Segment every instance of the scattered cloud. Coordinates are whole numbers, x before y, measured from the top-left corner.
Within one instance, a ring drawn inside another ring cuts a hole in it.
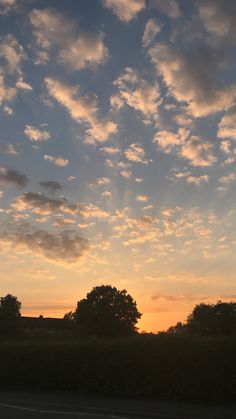
[[[23,253],[26,251],[30,252],[38,256],[41,256],[53,261],[68,264],[73,263],[77,263],[81,257],[87,253],[89,249],[89,244],[88,240],[69,230],[64,230],[61,232],[47,231],[40,229],[36,229],[35,227],[27,225],[22,225],[18,226],[11,226],[7,229],[0,229],[0,246],[3,249],[10,248],[12,252],[19,253]]]
[[[158,111],[158,107],[160,100],[160,96],[159,85],[156,83],[150,84],[146,81],[140,77],[139,73],[134,69],[127,67],[118,79],[115,80],[113,84],[118,88],[119,92],[118,94],[111,97],[111,104],[113,108],[119,109],[126,105],[140,112],[147,117],[154,117]]]
[[[227,110],[226,114],[222,117],[218,125],[218,130],[217,134],[219,138],[229,138],[233,140],[236,140],[236,107],[235,105],[227,109]]]
[[[178,3],[176,0],[151,0],[151,6],[153,6],[157,7],[159,11],[165,14],[170,18],[174,19],[180,17],[181,14]]]
[[[0,167],[0,184],[2,185],[6,185],[13,184],[13,185],[21,188],[22,187],[26,186],[27,182],[28,184],[28,179],[26,175],[19,172],[15,170],[9,169],[3,168],[5,167]]]
[[[12,208],[17,211],[31,211],[36,214],[41,215],[48,215],[59,212],[63,210],[67,200],[62,198],[58,199],[50,198],[43,194],[38,192],[26,192],[18,197],[12,205]]]
[[[227,0],[227,3],[223,0],[201,0],[199,3],[199,14],[208,32],[217,37],[222,38],[227,38],[234,41],[236,33],[235,25],[236,21],[235,17],[236,15],[236,5],[234,0]]]
[[[24,132],[27,137],[32,141],[37,142],[42,141],[46,141],[50,139],[50,134],[48,131],[40,130],[37,128],[31,125],[26,125],[25,128]]]
[[[145,4],[145,0],[128,0],[130,1],[122,0],[103,0],[103,6],[112,11],[122,22],[127,23],[131,21],[138,13],[145,9],[146,5]]]
[[[67,18],[61,13],[54,9],[48,9],[38,10],[34,9],[30,14],[30,21],[34,28],[34,35],[36,43],[39,48],[39,53],[36,62],[38,64],[44,64],[49,58],[48,53],[52,47],[57,48],[56,58],[57,62],[63,64],[72,71],[80,70],[90,66],[94,67],[104,62],[108,55],[108,51],[103,41],[103,34],[99,33],[95,34],[91,33],[78,33],[76,22]]]
[[[69,164],[69,160],[62,157],[55,157],[48,155],[44,155],[43,159],[47,161],[51,162],[55,165],[59,167],[64,167],[68,165]]]
[[[116,146],[117,147],[108,146],[106,147],[104,147],[100,148],[101,151],[106,154],[112,155],[119,154],[121,150],[120,149],[120,148]]]
[[[81,96],[80,93],[80,89],[78,85],[73,87],[63,84],[59,81],[47,78],[45,81],[49,94],[55,99],[63,106],[67,109],[72,119],[76,120],[78,123],[82,123],[90,126],[86,131],[87,137],[87,141],[96,142],[105,142],[111,134],[115,134],[117,131],[117,125],[111,121],[107,120],[98,120],[97,115],[97,100],[95,97]]]
[[[148,201],[150,197],[148,195],[140,194],[136,196],[136,201],[139,202],[146,202]]]
[[[18,155],[18,152],[16,148],[13,144],[9,143],[5,144],[0,145],[0,150],[4,152],[3,153],[14,156]]]
[[[169,94],[175,98],[179,102],[187,102],[187,109],[189,113],[195,117],[203,117],[223,110],[227,108],[233,103],[236,96],[236,84],[225,86],[219,79],[220,72],[222,69],[222,52],[213,50],[207,45],[195,48],[191,47],[191,51],[178,50],[171,47],[164,43],[159,42],[149,49],[149,55],[153,64],[155,65],[158,75],[162,77],[168,89]]]
[[[51,192],[55,192],[60,190],[62,189],[62,185],[58,182],[56,181],[51,180],[47,181],[43,181],[39,182],[39,185],[48,190]]]
[[[159,34],[162,28],[162,24],[161,24],[154,19],[149,19],[147,23],[146,24],[142,41],[144,49],[145,48],[149,47],[156,37],[157,34]]]
[[[17,0],[0,0],[0,15],[3,14],[5,14],[11,11],[15,8],[17,4]]]
[[[131,162],[137,163],[141,163],[145,165],[148,165],[151,160],[146,160],[145,157],[145,150],[139,144],[135,143],[134,143],[130,145],[129,146],[124,152],[125,157]]]

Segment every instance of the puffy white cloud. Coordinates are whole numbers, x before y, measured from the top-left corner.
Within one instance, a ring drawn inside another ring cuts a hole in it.
[[[32,141],[36,142],[41,141],[45,141],[49,140],[50,136],[50,134],[48,131],[40,130],[37,128],[31,125],[26,125],[24,132],[27,137]]]
[[[233,102],[236,96],[236,84],[225,86],[219,80],[219,75],[222,65],[222,54],[215,51],[207,46],[194,48],[190,51],[179,51],[171,47],[164,43],[156,43],[153,47],[149,49],[149,54],[152,61],[156,68],[158,75],[160,75],[168,88],[169,94],[173,96],[178,102],[187,102],[188,106],[187,111],[196,117],[203,117],[220,111],[229,107]]]
[[[178,3],[176,0],[151,0],[151,5],[157,7],[161,12],[165,14],[169,17],[174,19],[179,17],[181,14]]]
[[[5,167],[0,167],[0,183],[1,185],[5,185],[12,184],[18,187],[24,187],[28,183],[28,179],[26,175],[19,172],[15,170],[9,169],[3,168]]]
[[[68,165],[69,164],[69,160],[59,156],[60,157],[56,157],[48,155],[44,155],[43,159],[47,161],[51,162],[57,166],[60,167],[64,167]]]
[[[153,117],[157,112],[160,99],[160,95],[159,86],[157,83],[153,84],[150,84],[146,81],[140,77],[139,73],[135,70],[129,67],[127,67],[118,79],[114,81],[114,85],[119,89],[119,94],[111,97],[111,105],[115,108],[122,108],[125,104],[136,110],[141,112],[147,117]]]
[[[100,187],[101,186],[105,186],[109,184],[110,184],[111,180],[109,178],[105,177],[99,177],[101,178],[97,178],[95,182],[91,183],[90,186],[92,188]]]
[[[140,163],[147,165],[150,161],[145,159],[145,152],[143,148],[138,144],[134,143],[130,145],[129,146],[124,152],[125,157],[131,162]]]
[[[90,98],[86,96],[80,96],[79,86],[77,85],[73,87],[63,84],[59,81],[47,78],[45,81],[49,94],[53,97],[63,106],[67,109],[71,117],[79,123],[84,123],[90,127],[86,130],[87,136],[87,140],[95,141],[100,142],[105,142],[111,134],[116,133],[117,129],[117,125],[111,121],[107,120],[98,120],[97,115],[97,101],[95,97]]]
[[[162,26],[162,25],[158,23],[155,19],[149,19],[147,23],[146,24],[142,40],[144,48],[146,48],[150,46],[150,45],[153,41],[158,33],[160,33]]]
[[[107,8],[111,10],[122,22],[127,23],[133,19],[137,14],[138,13],[144,9],[145,9],[145,0],[128,0],[130,1],[124,0],[103,0],[103,5]]]
[[[73,71],[81,70],[89,66],[95,66],[104,62],[108,55],[108,51],[103,42],[103,34],[101,33],[96,34],[88,33],[83,33],[77,34],[77,27],[74,21],[68,19],[61,13],[53,9],[35,10],[30,13],[30,20],[34,28],[34,34],[37,44],[40,48],[37,63],[44,63],[49,59],[48,50],[52,47],[57,47],[57,52],[56,57],[57,61],[62,63]]]
[[[69,230],[64,230],[61,232],[47,231],[40,229],[36,229],[35,227],[27,225],[22,225],[19,227],[15,226],[11,226],[7,229],[0,229],[0,246],[5,250],[9,247],[12,252],[21,253],[28,251],[38,256],[41,256],[53,261],[67,264],[70,263],[76,263],[89,249],[89,241],[76,233]]]

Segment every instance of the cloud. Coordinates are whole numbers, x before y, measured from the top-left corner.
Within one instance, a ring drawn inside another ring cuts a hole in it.
[[[230,39],[234,41],[236,34],[236,5],[234,0],[226,0],[228,1],[220,0],[201,0],[199,3],[199,13],[202,20],[208,32],[221,38],[226,38]]]
[[[44,155],[43,159],[47,161],[51,162],[55,165],[59,167],[64,167],[68,165],[69,164],[69,160],[62,157],[55,157],[48,155]]]
[[[148,52],[152,62],[155,65],[158,75],[162,77],[168,89],[168,93],[172,96],[179,102],[187,102],[187,109],[189,113],[195,117],[203,117],[223,110],[229,107],[233,102],[236,96],[236,84],[225,86],[220,79],[220,72],[222,69],[222,61],[224,58],[222,52],[214,50],[207,45],[194,47],[189,51],[179,51],[171,47],[164,43],[156,43]]]
[[[0,58],[4,59],[3,60],[3,63],[4,69],[8,74],[12,75],[16,73],[20,75],[22,73],[21,69],[21,65],[22,61],[26,59],[26,55],[23,49],[23,48],[17,41],[13,35],[5,35],[7,36],[1,38],[0,47]]]
[[[50,136],[50,135],[48,131],[40,130],[37,128],[31,125],[26,125],[25,128],[24,132],[27,137],[32,141],[38,142],[39,141],[45,141],[49,140]]]
[[[62,185],[58,182],[56,181],[50,180],[48,181],[43,181],[39,182],[39,185],[48,190],[51,192],[55,192],[62,189]]]
[[[146,160],[145,157],[145,153],[144,149],[138,144],[134,143],[130,145],[129,146],[124,152],[125,157],[131,162],[140,163],[147,165],[151,160]]]
[[[9,143],[5,144],[0,145],[0,150],[4,152],[3,153],[14,156],[18,155],[18,152],[13,144]]]
[[[33,89],[32,86],[28,83],[25,82],[23,78],[24,77],[20,77],[17,81],[16,83],[16,87],[21,90],[30,91],[34,90]]]
[[[157,34],[159,34],[162,28],[162,25],[158,23],[155,19],[149,19],[147,23],[146,24],[142,41],[144,49],[145,48],[149,47],[155,38]]]
[[[90,184],[90,187],[94,188],[95,187],[105,186],[111,183],[111,180],[109,178],[105,177],[99,177],[101,178],[97,178],[96,181]]]
[[[9,12],[15,8],[17,4],[17,0],[0,0],[0,15],[3,14],[5,14]]]
[[[146,81],[140,77],[139,73],[135,70],[129,67],[127,67],[118,79],[115,80],[113,84],[118,88],[119,92],[118,94],[111,97],[111,104],[113,108],[117,108],[119,109],[126,105],[142,113],[147,117],[154,117],[157,112],[160,99],[160,95],[159,86],[157,83],[153,84],[150,84]]]
[[[151,6],[154,6],[158,8],[161,12],[165,14],[169,17],[174,19],[180,17],[181,14],[178,3],[176,0],[151,0]]]
[[[148,201],[150,197],[148,195],[140,194],[136,196],[136,201],[141,202],[146,202]]]
[[[170,131],[166,131],[164,130],[157,133],[154,137],[153,142],[155,143],[167,154],[175,151],[177,155],[190,161],[190,164],[194,166],[210,166],[217,160],[212,152],[213,148],[213,144],[211,142],[204,140],[198,136],[190,136],[190,133],[184,128],[180,128],[176,134]]]
[[[5,185],[12,184],[18,187],[24,187],[28,183],[28,179],[27,176],[15,170],[9,169],[3,168],[5,167],[0,167],[0,183],[1,185]]]
[[[101,151],[106,154],[113,155],[120,153],[120,151],[121,151],[119,147],[106,146],[108,147],[104,147],[100,148]]]
[[[189,131],[188,131],[184,128],[179,128],[177,133],[174,133],[170,131],[164,130],[160,131],[156,133],[153,139],[153,143],[158,144],[162,151],[163,150],[167,154],[174,150],[177,146],[178,147],[182,146],[185,142],[189,135]]]
[[[82,33],[78,34],[76,23],[66,17],[61,13],[54,9],[35,10],[30,13],[30,21],[34,28],[34,32],[33,33],[37,44],[40,48],[38,57],[36,62],[41,64],[49,59],[48,52],[52,47],[56,48],[56,58],[57,62],[62,63],[71,70],[74,71],[80,70],[90,66],[96,66],[104,62],[108,55],[108,51],[103,42],[103,34]]]
[[[3,102],[10,102],[15,98],[17,91],[14,87],[8,87],[5,83],[4,76],[1,72],[1,69],[0,72],[0,104],[1,106]]]
[[[196,136],[191,136],[181,148],[179,152],[179,155],[189,160],[193,166],[198,166],[205,167],[210,166],[217,160],[216,158],[212,153],[213,146],[211,142],[205,141],[200,137]]]
[[[128,0],[130,1],[122,0],[103,0],[103,6],[112,11],[122,22],[127,23],[131,21],[138,13],[145,9],[146,5],[145,4],[145,0]]]
[[[87,141],[104,142],[108,139],[110,135],[117,132],[117,125],[111,121],[107,120],[98,120],[97,115],[97,100],[95,97],[81,96],[80,93],[80,89],[78,85],[73,87],[63,84],[59,81],[47,78],[45,81],[49,94],[57,100],[60,104],[66,108],[70,115],[72,119],[76,120],[78,123],[82,123],[90,127],[86,131],[87,137]]]
[[[234,105],[228,109],[226,113],[221,119],[218,125],[218,129],[217,136],[220,138],[229,138],[235,140],[236,140],[236,106]]]
[[[176,170],[174,170],[173,169],[171,178],[177,179],[184,179],[187,183],[197,185],[195,186],[200,186],[201,184],[205,182],[207,183],[209,180],[209,176],[207,175],[201,175],[195,176],[191,174],[192,173],[187,171],[185,172],[180,172]],[[173,178],[172,177],[173,175]]]
[[[0,230],[0,245],[5,251],[8,246],[13,251],[17,253],[28,251],[38,256],[42,256],[48,259],[56,262],[60,262],[68,264],[78,262],[81,257],[89,251],[89,244],[88,240],[80,236],[76,233],[66,230],[59,232],[41,230],[29,225],[22,225],[18,227],[16,226]]]
[[[12,208],[17,211],[27,211],[29,210],[36,214],[41,215],[50,215],[54,213],[57,213],[63,210],[66,203],[66,199],[54,199],[47,196],[41,193],[30,192],[26,192],[18,197],[12,205]]]

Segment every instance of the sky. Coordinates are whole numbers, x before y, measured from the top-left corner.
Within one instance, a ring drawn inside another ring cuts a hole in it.
[[[235,278],[236,264],[236,83],[235,70],[236,2],[232,0],[95,0],[91,1],[61,0],[0,0],[0,295],[14,294],[22,301],[22,315],[61,317],[67,312],[96,285],[110,284],[131,294],[143,315],[138,325],[141,331],[163,330],[179,321],[184,321],[195,305],[201,302],[231,301],[236,298]]]

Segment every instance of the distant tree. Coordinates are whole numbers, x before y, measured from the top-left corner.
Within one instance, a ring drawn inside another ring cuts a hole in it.
[[[219,301],[215,304],[207,304],[203,303],[196,305],[192,313],[188,317],[186,326],[187,330],[191,333],[202,335],[227,335],[231,334],[236,333],[236,303],[232,302],[227,303]]]
[[[14,333],[17,329],[19,325],[19,321],[21,314],[20,315],[21,304],[16,297],[8,293],[5,297],[1,297],[0,300],[0,332],[3,334],[10,334]]]
[[[176,334],[180,334],[186,332],[186,324],[183,324],[182,322],[178,322],[173,326],[172,326],[167,329],[167,333]]]
[[[116,288],[109,285],[101,285],[93,288],[91,292],[88,293],[85,299],[83,299],[77,303],[77,307],[73,315],[74,321],[79,333],[84,336],[93,335],[104,338],[128,336],[133,334],[137,331],[136,324],[141,315],[137,308],[136,303],[126,290],[119,290]],[[71,313],[69,315],[70,318]]]

